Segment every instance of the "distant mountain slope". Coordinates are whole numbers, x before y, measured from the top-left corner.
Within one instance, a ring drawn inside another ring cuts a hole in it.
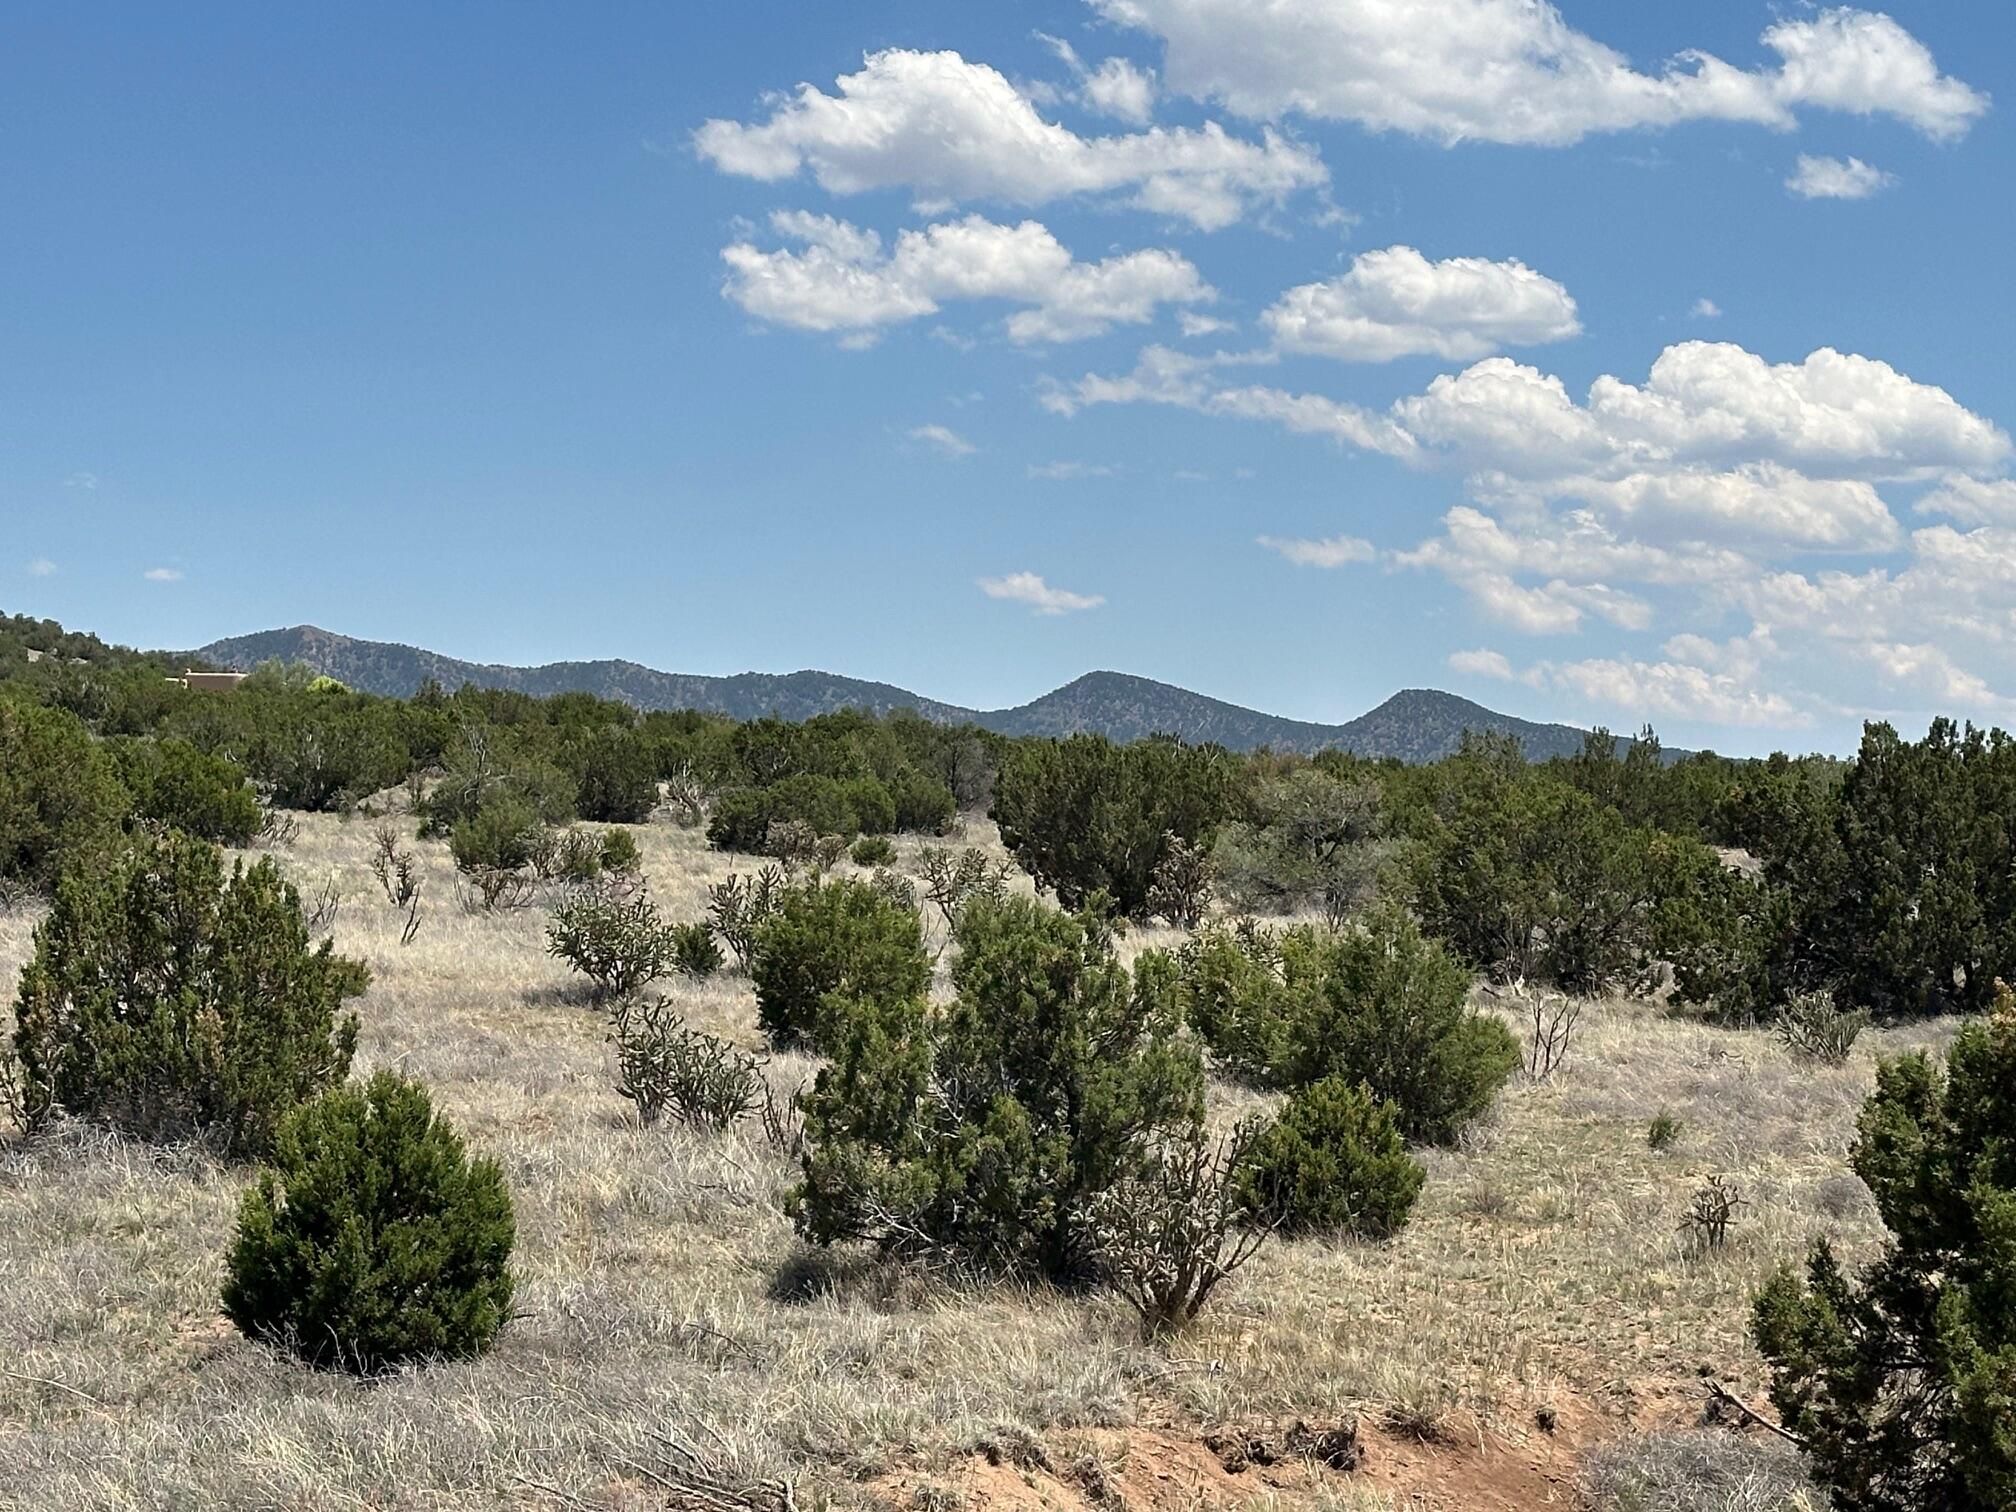
[[[219,640],[196,654],[244,671],[270,659],[303,663],[354,688],[387,696],[410,697],[430,677],[450,691],[466,683],[545,696],[567,691],[583,691],[646,709],[694,709],[745,720],[772,714],[795,721],[849,707],[880,714],[904,707],[943,723],[973,720],[976,712],[930,700],[894,686],[813,671],[778,674],[747,673],[726,677],[664,673],[626,660],[561,662],[529,667],[474,663],[401,644],[359,640],[308,625]]]
[[[665,673],[627,661],[560,662],[530,668],[467,662],[406,645],[358,640],[307,625],[216,641],[194,654],[219,665],[247,669],[269,660],[300,662],[356,688],[385,695],[408,697],[429,677],[450,690],[465,683],[542,695],[581,690],[648,709],[689,708],[747,720],[770,714],[795,721],[849,707],[880,714],[907,707],[936,722],[972,722],[1008,735],[1061,735],[1093,731],[1124,742],[1162,732],[1245,751],[1261,746],[1306,753],[1333,746],[1368,756],[1427,763],[1453,752],[1466,730],[1515,735],[1533,760],[1571,754],[1580,747],[1584,732],[1571,726],[1523,721],[1441,691],[1408,689],[1346,725],[1326,725],[1268,715],[1157,681],[1109,671],[1092,672],[1021,707],[981,712],[921,697],[902,688],[815,671],[719,677]]]

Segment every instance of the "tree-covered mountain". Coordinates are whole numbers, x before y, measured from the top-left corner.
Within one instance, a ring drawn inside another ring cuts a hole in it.
[[[746,720],[772,714],[793,721],[849,707],[879,714],[906,708],[940,722],[972,722],[1008,735],[1058,735],[1093,731],[1123,741],[1163,732],[1244,751],[1264,745],[1282,751],[1311,752],[1328,747],[1412,762],[1432,761],[1453,751],[1466,730],[1517,736],[1533,760],[1573,753],[1584,737],[1576,727],[1522,721],[1445,692],[1405,690],[1356,720],[1332,726],[1269,715],[1157,681],[1109,671],[1092,672],[1025,705],[983,712],[928,699],[900,687],[817,671],[720,677],[667,673],[622,660],[561,662],[529,667],[475,663],[400,644],[355,639],[306,625],[216,641],[193,654],[217,665],[245,669],[273,660],[302,663],[360,690],[408,697],[430,679],[449,689],[468,683],[541,695],[580,690],[648,709],[690,708]]]

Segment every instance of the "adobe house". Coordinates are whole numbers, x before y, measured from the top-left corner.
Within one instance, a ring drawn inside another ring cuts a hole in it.
[[[214,692],[233,692],[248,674],[240,672],[214,672],[186,670],[182,677],[169,677],[168,682],[177,683],[193,691]]]

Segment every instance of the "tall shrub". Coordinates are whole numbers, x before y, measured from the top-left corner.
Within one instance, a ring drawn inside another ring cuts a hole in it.
[[[206,1138],[233,1154],[257,1154],[270,1146],[275,1127],[292,1107],[344,1078],[354,1050],[358,1023],[341,1005],[364,991],[369,978],[363,964],[335,955],[329,941],[311,948],[297,893],[269,858],[225,875],[215,847],[170,831],[138,837],[108,866],[71,872],[59,886],[51,914],[35,931],[34,951],[20,978],[15,1042],[31,1112],[39,1116],[57,1107],[148,1139]]]
[[[773,1043],[781,1047],[807,1041],[822,1049],[830,1047],[832,1018],[862,1000],[900,1002],[921,996],[929,986],[931,971],[917,914],[871,883],[848,877],[786,890],[775,912],[756,932],[749,968],[755,987],[759,1022]]]
[[[1788,1427],[1804,1439],[1817,1476],[1842,1507],[1892,1512],[1929,1508],[2001,1508],[2016,1505],[2016,1000],[2004,986],[1994,1017],[1961,1028],[1942,1074],[1923,1051],[1880,1066],[1876,1089],[1862,1109],[1851,1163],[1872,1192],[1891,1237],[1883,1252],[1856,1277],[1846,1273],[1824,1239],[1813,1247],[1803,1278],[1784,1268],[1755,1299],[1752,1333],[1772,1370],[1772,1399]]]

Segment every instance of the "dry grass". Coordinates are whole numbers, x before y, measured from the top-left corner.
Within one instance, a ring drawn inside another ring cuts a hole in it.
[[[808,1254],[779,1210],[794,1171],[759,1135],[639,1129],[611,1089],[601,1019],[543,948],[544,912],[463,913],[442,848],[425,845],[422,931],[410,947],[368,873],[372,824],[309,816],[283,862],[310,893],[333,875],[346,896],[333,930],[340,948],[372,965],[359,1070],[389,1064],[426,1081],[475,1145],[502,1160],[518,1206],[519,1316],[486,1358],[366,1385],[312,1373],[238,1338],[217,1315],[216,1295],[243,1171],[74,1129],[0,1155],[0,1505],[130,1508],[552,1505],[562,1492],[589,1506],[663,1505],[653,1478],[680,1442],[703,1447],[733,1478],[793,1478],[802,1503],[862,1500],[864,1480],[894,1466],[935,1464],[993,1435],[1113,1426],[1164,1416],[1213,1420],[1372,1409],[1430,1434],[1446,1421],[1524,1424],[1534,1407],[1573,1398],[1640,1419],[1676,1412],[1703,1366],[1755,1391],[1756,1364],[1742,1335],[1746,1297],[1771,1264],[1825,1231],[1854,1252],[1877,1238],[1872,1210],[1842,1161],[1876,1044],[1839,1069],[1796,1063],[1769,1038],[1679,1024],[1642,1002],[1592,1005],[1565,1069],[1546,1085],[1514,1087],[1464,1150],[1436,1153],[1416,1221],[1390,1246],[1283,1243],[1264,1252],[1172,1348],[1143,1345],[1126,1310],[1109,1299],[958,1285],[850,1255]],[[705,886],[750,863],[708,852],[697,833],[659,826],[636,831],[654,894],[668,918],[702,917]],[[1736,1179],[1750,1203],[1725,1251],[1694,1257],[1676,1228],[1689,1194],[1711,1172]],[[695,1024],[759,1045],[745,978],[669,986]],[[0,915],[0,988],[10,999],[33,919]],[[1644,1126],[1664,1106],[1686,1123],[1675,1149],[1648,1150]],[[786,1057],[769,1074],[788,1088],[811,1067]],[[1217,1087],[1223,1117],[1252,1100]],[[1135,930],[1128,953],[1175,935]],[[983,823],[969,840],[999,846]]]

